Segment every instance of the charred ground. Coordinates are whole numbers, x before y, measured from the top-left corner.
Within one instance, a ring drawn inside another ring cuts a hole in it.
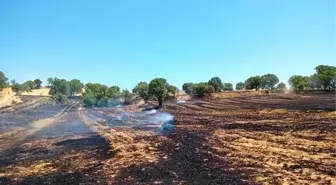
[[[50,124],[42,125],[46,132],[61,132],[79,127],[88,128],[82,132],[78,132],[56,135],[52,137],[32,138],[24,140],[2,151],[0,156],[1,170],[0,183],[7,184],[292,184],[331,184],[336,183],[336,153],[335,148],[336,130],[335,98],[334,94],[304,95],[270,95],[202,100],[192,101],[185,104],[167,103],[164,110],[176,116],[176,129],[170,135],[154,135],[147,131],[116,127],[112,127],[107,121],[92,119],[92,112],[82,108],[77,104],[65,110],[62,114],[58,114],[57,121],[51,119]],[[8,140],[7,136],[1,134],[2,143]],[[65,126],[75,121],[78,125],[71,127]],[[102,112],[109,115],[111,110],[106,110]],[[32,121],[25,121],[28,126]]]

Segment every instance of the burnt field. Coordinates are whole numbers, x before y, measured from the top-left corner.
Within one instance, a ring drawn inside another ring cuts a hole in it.
[[[44,133],[51,133],[55,132],[64,134],[55,134],[51,137],[31,137],[3,150],[0,154],[0,184],[336,184],[336,127],[335,94],[321,94],[317,95],[270,95],[228,98],[208,100],[194,100],[183,104],[167,103],[163,109],[176,117],[175,130],[169,134],[153,134],[149,131],[127,127],[114,127],[102,116],[98,119],[93,119],[94,111],[81,108],[78,102],[72,106],[56,109],[60,111],[66,109],[56,116],[57,120],[49,120],[48,124],[37,124],[43,127]],[[112,109],[99,110],[99,115],[105,115],[116,114]],[[86,128],[80,132],[65,132],[77,128]],[[8,141],[7,135],[1,135],[3,141]],[[39,133],[41,129],[35,127],[34,134]],[[75,122],[75,126],[66,126]],[[132,107],[135,111],[138,107]]]

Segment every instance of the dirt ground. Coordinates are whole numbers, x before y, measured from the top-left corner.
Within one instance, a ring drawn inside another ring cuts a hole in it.
[[[61,114],[62,124],[67,124],[66,119],[78,119],[79,123],[85,125],[91,132],[55,137],[33,139],[8,149],[0,153],[0,184],[142,184],[336,184],[336,127],[335,94],[305,95],[275,94],[259,96],[188,101],[184,104],[167,103],[164,110],[174,115],[176,119],[176,126],[173,132],[169,134],[153,134],[148,131],[135,130],[127,127],[111,127],[105,120],[93,120],[89,110],[81,107],[77,110],[73,109],[73,114]]]

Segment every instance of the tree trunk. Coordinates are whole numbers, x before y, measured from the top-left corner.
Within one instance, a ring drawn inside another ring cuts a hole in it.
[[[162,108],[163,104],[163,100],[161,98],[157,100],[159,101],[159,107]]]

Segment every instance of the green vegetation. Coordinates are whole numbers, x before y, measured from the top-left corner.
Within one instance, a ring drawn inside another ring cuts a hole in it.
[[[114,86],[108,87],[108,86],[97,83],[89,83],[85,85],[85,93],[83,93],[83,97],[84,103],[86,107],[101,106],[106,106],[108,102],[108,100],[119,97],[120,93],[120,89],[118,86]]]
[[[69,96],[72,96],[76,93],[82,93],[83,87],[85,90],[83,97],[83,101],[86,107],[101,106],[106,106],[109,100],[120,98],[123,98],[125,104],[129,104],[133,94],[129,91],[124,89],[121,93],[119,86],[109,86],[97,83],[88,83],[84,86],[79,79],[75,79],[68,81],[66,79],[52,78],[47,78],[49,88],[50,86],[50,94],[55,102],[67,102]],[[315,73],[309,76],[295,75],[291,76],[288,81],[290,86],[294,91],[311,90],[331,90],[336,88],[336,66],[319,65],[315,69]],[[148,83],[146,82],[140,82],[131,90],[135,95],[142,98],[146,102],[151,99],[153,100],[157,100],[160,107],[163,107],[163,101],[171,98],[175,98],[179,90],[176,86],[169,84],[165,78],[155,78]],[[245,82],[246,83],[240,82],[235,85],[235,90],[240,90],[244,89],[251,90],[257,90],[261,89],[268,90],[275,90],[283,92],[287,89],[286,84],[282,82],[280,84],[278,77],[274,74],[269,73],[261,76],[253,76],[248,78]],[[233,90],[233,85],[228,82],[223,84],[221,79],[218,77],[213,77],[208,82],[192,83],[183,83],[182,88],[187,94],[202,97],[209,93]],[[10,85],[13,91],[19,94],[22,92],[41,88],[42,82],[40,79],[26,81],[22,84],[16,82],[15,80],[11,80]],[[0,88],[4,88],[9,86],[8,80],[4,73],[0,71]]]
[[[72,79],[74,80],[69,81],[70,90],[70,94],[73,95],[76,93],[81,93],[83,88],[84,88],[84,86],[81,82],[81,81],[77,79]]]
[[[233,85],[230,83],[224,83],[223,86],[223,90],[226,91],[233,91]]]
[[[209,84],[205,82],[200,82],[202,83],[194,84],[193,87],[193,93],[198,96],[201,97],[202,97],[207,93],[212,93],[216,92],[215,88],[211,85],[209,85]]]
[[[214,77],[212,78],[208,81],[208,85],[210,85],[214,87],[215,91],[215,92],[219,92],[223,90],[224,86],[221,79],[218,77]]]
[[[3,72],[0,71],[0,89],[5,88],[9,86],[8,81],[8,79]]]
[[[34,82],[35,86],[34,87],[35,89],[39,89],[41,87],[42,83],[43,82],[39,79],[35,79]]]
[[[278,90],[284,92],[287,88],[285,83],[282,82],[278,84],[276,88]]]
[[[257,91],[259,90],[261,86],[262,78],[259,76],[253,76],[249,78],[245,81],[245,89],[250,90],[255,89]]]
[[[245,85],[243,82],[240,82],[236,84],[235,90],[243,90]]]
[[[308,85],[308,83],[309,77],[300,75],[294,75],[290,77],[289,81],[288,81],[291,86],[293,89],[293,90],[297,91],[301,91],[305,89]]]
[[[140,82],[133,88],[132,92],[136,95],[140,97],[147,103],[150,97],[149,90],[149,86],[147,82]]]
[[[279,83],[279,80],[277,76],[273,74],[268,74],[261,76],[261,83],[260,85],[261,89],[273,90],[275,87],[275,85]]]
[[[168,94],[168,92],[169,84],[168,84],[166,79],[162,78],[156,78],[152,80],[151,81],[149,84],[149,93],[155,97],[156,97],[157,100],[159,104],[159,107],[162,107],[163,105],[163,101],[167,98]]]
[[[186,91],[185,92],[185,93],[190,94],[192,93],[193,89],[192,88],[194,84],[192,83],[184,83],[182,86],[182,90]]]

